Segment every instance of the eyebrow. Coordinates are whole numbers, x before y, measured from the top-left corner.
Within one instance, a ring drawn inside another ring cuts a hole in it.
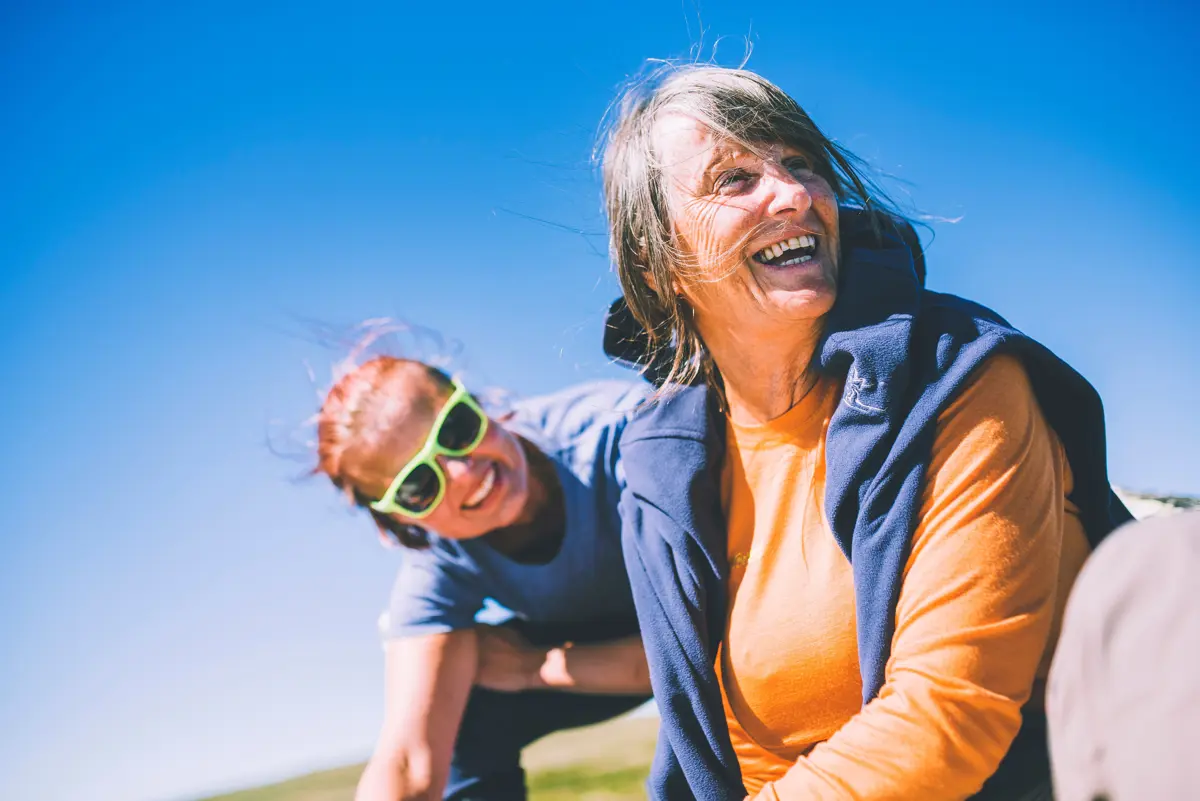
[[[702,174],[706,176],[710,175],[715,168],[730,160],[743,155],[752,155],[750,151],[738,144],[725,141],[719,141],[710,148],[709,159],[705,162]]]
[[[699,184],[696,190],[705,193],[712,192],[717,176],[723,167],[731,161],[743,156],[754,154],[739,143],[722,140],[715,143],[710,149],[708,157],[699,173]]]

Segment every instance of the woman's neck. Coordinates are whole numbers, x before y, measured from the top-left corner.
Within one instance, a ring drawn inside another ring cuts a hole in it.
[[[800,323],[772,332],[753,332],[732,327],[701,333],[709,353],[721,375],[730,417],[737,423],[752,424],[767,422],[780,416],[800,402],[816,384],[818,375],[812,363],[820,339],[821,327],[818,320],[811,325]]]
[[[489,545],[510,558],[522,563],[543,564],[553,559],[560,549],[565,530],[565,505],[562,487],[553,463],[541,450],[523,438],[518,438],[525,452],[529,473],[529,495],[523,512],[513,524],[488,533],[485,538]]]

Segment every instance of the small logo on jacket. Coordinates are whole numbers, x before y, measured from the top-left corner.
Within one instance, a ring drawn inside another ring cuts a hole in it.
[[[843,402],[850,408],[871,413],[882,413],[884,409],[867,404],[862,398],[862,393],[868,393],[876,389],[875,383],[860,375],[856,364],[852,364],[847,377],[844,392]]]

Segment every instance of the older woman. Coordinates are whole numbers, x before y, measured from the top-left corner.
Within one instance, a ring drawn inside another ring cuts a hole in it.
[[[628,312],[610,317],[609,352],[638,363],[669,386],[661,402],[630,423],[620,440],[627,479],[621,502],[625,554],[663,726],[649,788],[654,798],[881,799],[1038,798],[1049,792],[1041,692],[1066,595],[1091,546],[1128,515],[1107,485],[1100,400],[1082,377],[984,307],[921,289],[915,240],[857,171],[854,158],[825,137],[794,99],[757,74],[706,66],[670,68],[625,98],[606,145],[603,172],[613,248]]]

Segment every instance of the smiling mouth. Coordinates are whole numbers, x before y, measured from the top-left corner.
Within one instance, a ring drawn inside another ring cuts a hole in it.
[[[498,476],[498,467],[493,461],[489,466],[488,470],[480,484],[463,503],[463,509],[470,510],[476,509],[483,505],[489,497],[495,487]]]
[[[816,236],[811,234],[807,234],[782,240],[759,251],[753,255],[753,259],[758,263],[774,267],[784,267],[802,264],[811,260],[817,249],[818,240]]]

